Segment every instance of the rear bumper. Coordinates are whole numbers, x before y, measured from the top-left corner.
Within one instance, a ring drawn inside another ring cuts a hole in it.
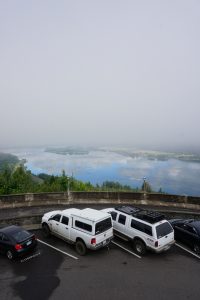
[[[156,249],[156,248],[150,250],[153,250],[155,253],[159,253],[164,252],[170,249],[172,245],[173,246],[175,244],[175,240],[173,240],[173,241],[166,245],[162,247]]]
[[[26,255],[28,253],[30,253],[34,251],[37,247],[37,240],[35,240],[30,247],[24,248],[17,251],[15,251],[14,256],[16,257],[20,257]]]
[[[90,248],[91,250],[95,250],[108,246],[113,238],[114,237],[109,237],[111,238],[108,238],[105,240],[95,245],[91,245]]]

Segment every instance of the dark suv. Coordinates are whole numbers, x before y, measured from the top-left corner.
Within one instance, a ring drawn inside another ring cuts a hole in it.
[[[200,255],[200,221],[195,220],[191,219],[185,220],[180,219],[177,219],[173,220],[169,220],[174,229],[175,237],[176,240],[181,242],[189,246],[196,254]]]

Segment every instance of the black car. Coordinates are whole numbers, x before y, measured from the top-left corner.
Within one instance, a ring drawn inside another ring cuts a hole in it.
[[[18,226],[13,225],[0,229],[0,253],[6,255],[8,259],[12,259],[16,257],[21,256],[36,248],[37,244],[37,241],[35,235],[29,232]]]
[[[180,219],[176,219],[172,220],[169,220],[174,229],[175,237],[176,240],[181,242],[189,246],[192,250],[199,255],[200,255],[200,221],[191,219],[186,220]]]

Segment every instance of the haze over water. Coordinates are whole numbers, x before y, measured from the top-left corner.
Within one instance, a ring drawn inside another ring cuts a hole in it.
[[[45,173],[52,175],[60,175],[64,169],[67,174],[85,182],[89,181],[93,184],[100,184],[105,181],[117,181],[123,184],[127,184],[133,187],[142,187],[143,177],[145,177],[154,191],[158,191],[160,188],[167,193],[183,195],[200,196],[200,187],[199,183],[200,173],[200,163],[196,162],[188,162],[175,159],[162,160],[154,159],[154,160],[143,157],[131,157],[127,155],[122,155],[113,151],[107,151],[100,149],[91,150],[86,154],[71,154],[62,155],[54,153],[45,152],[43,148],[31,148],[27,149],[10,149],[6,151],[16,155],[21,159],[27,159],[26,167],[34,173],[34,174]]]

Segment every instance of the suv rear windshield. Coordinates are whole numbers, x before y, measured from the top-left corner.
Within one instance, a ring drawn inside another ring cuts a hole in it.
[[[157,237],[158,239],[163,237],[172,232],[173,232],[173,229],[171,225],[167,222],[161,224],[157,226],[156,227]]]
[[[112,227],[111,217],[110,219],[110,217],[102,221],[97,223],[95,227],[95,234],[98,234],[104,232]]]

